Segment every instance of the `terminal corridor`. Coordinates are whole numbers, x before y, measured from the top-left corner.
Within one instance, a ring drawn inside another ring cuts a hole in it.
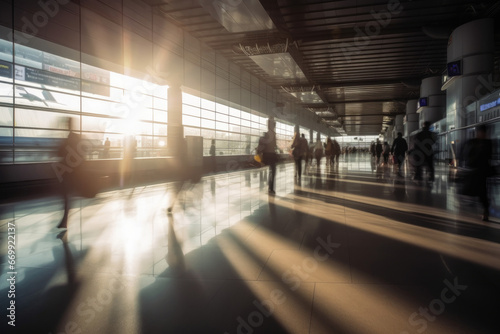
[[[197,184],[184,184],[171,214],[166,213],[176,184],[168,183],[141,185],[101,193],[92,199],[74,198],[66,232],[56,228],[62,214],[62,200],[57,196],[26,200],[1,206],[1,234],[4,241],[15,230],[16,247],[15,316],[16,333],[229,333],[329,333],[499,333],[498,312],[500,308],[500,220],[498,214],[498,184],[491,184],[492,213],[490,222],[481,222],[479,204],[458,196],[446,166],[436,166],[436,180],[431,186],[417,185],[409,176],[398,178],[391,167],[375,167],[367,156],[359,155],[332,166],[309,166],[299,182],[294,179],[294,164],[278,164],[275,197],[267,194],[267,168],[234,171],[206,176]],[[9,259],[5,254],[1,261],[0,295],[6,296],[12,287],[9,277]]]

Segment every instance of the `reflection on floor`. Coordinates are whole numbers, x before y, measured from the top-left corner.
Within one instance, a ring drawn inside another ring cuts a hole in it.
[[[293,164],[279,165],[277,175],[276,196],[267,196],[267,170],[236,171],[207,177],[197,184],[184,184],[171,216],[166,213],[176,184],[159,184],[101,193],[95,199],[74,199],[67,233],[56,228],[62,214],[61,198],[47,198],[2,206],[1,217],[2,247],[0,291],[2,315],[2,333],[14,333],[7,307],[15,300],[15,328],[18,333],[295,333],[498,333],[500,326],[497,318],[500,306],[500,226],[497,211],[498,203],[492,203],[492,222],[481,222],[476,202],[463,200],[456,195],[456,185],[448,181],[448,170],[438,166],[436,181],[430,186],[417,185],[408,177],[397,177],[391,167],[375,167],[366,157],[351,157],[336,166],[309,167],[300,181],[295,181]],[[6,245],[9,233],[16,236],[14,267],[10,268]],[[492,201],[496,200],[499,187],[492,185]]]

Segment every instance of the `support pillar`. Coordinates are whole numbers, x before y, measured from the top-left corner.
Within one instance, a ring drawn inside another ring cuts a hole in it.
[[[409,100],[406,105],[406,123],[404,123],[404,131],[403,136],[408,140],[410,136],[411,133],[419,129],[419,116],[416,111],[417,111],[417,100]]]
[[[426,97],[428,105],[423,107],[419,108],[419,115],[420,113],[419,122],[420,125],[427,121],[432,124],[446,117],[446,93],[441,90],[442,80],[442,76],[436,76],[423,79],[420,88],[420,97]]]
[[[184,136],[182,121],[182,91],[179,85],[170,85],[168,89],[168,122],[167,129],[168,133],[167,142],[167,146],[168,154],[173,156],[177,156],[181,153]]]
[[[483,97],[491,93],[495,89],[490,85],[494,64],[494,19],[488,18],[469,22],[455,29],[450,36],[447,51],[447,62],[457,62],[461,70],[461,75],[449,78],[447,83],[443,86],[446,91],[446,122],[447,130],[459,129],[466,126],[466,107]],[[453,134],[449,139],[460,146],[465,139],[463,130]]]

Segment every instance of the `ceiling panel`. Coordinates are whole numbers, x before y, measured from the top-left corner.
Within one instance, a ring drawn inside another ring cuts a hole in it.
[[[191,0],[142,0],[154,7],[156,11],[228,59],[266,82],[311,112],[311,117],[319,116],[333,126],[343,123],[347,135],[377,135],[399,114],[404,114],[406,100],[418,98],[420,81],[426,77],[440,75],[445,69],[448,37],[453,29],[469,21],[487,17],[497,18],[495,28],[499,30],[500,3],[495,0],[472,1],[462,0],[437,0],[401,1],[399,6],[389,7],[396,2],[386,0],[344,0],[340,1],[282,0],[217,1]],[[307,92],[316,91],[318,98],[306,98]],[[499,32],[496,36],[496,51],[500,50]],[[285,52],[281,48],[285,42],[289,48]],[[497,51],[495,61],[499,64]]]

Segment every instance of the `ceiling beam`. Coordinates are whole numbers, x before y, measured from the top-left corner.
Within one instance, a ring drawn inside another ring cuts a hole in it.
[[[373,99],[371,100],[361,100],[343,101],[339,101],[324,103],[308,104],[306,103],[300,104],[302,107],[310,109],[319,108],[325,108],[325,106],[329,106],[342,105],[349,104],[370,103],[398,103],[405,104],[409,100],[407,99]]]
[[[391,79],[381,80],[365,81],[367,80],[360,81],[344,82],[340,83],[334,82],[327,82],[319,83],[316,85],[307,85],[295,84],[283,86],[287,91],[296,92],[304,92],[311,91],[314,89],[343,88],[348,87],[373,86],[376,85],[389,85],[400,84],[405,85],[404,82],[408,83],[412,83],[421,82],[422,78],[420,77],[409,77],[411,78],[399,79]]]

